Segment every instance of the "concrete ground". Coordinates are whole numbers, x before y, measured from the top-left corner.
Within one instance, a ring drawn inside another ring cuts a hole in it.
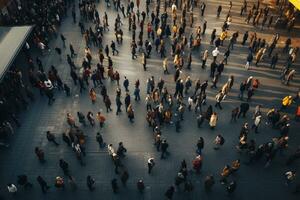
[[[55,92],[56,101],[52,106],[48,106],[46,97],[41,97],[36,93],[37,100],[21,115],[22,127],[17,130],[8,149],[1,149],[0,154],[0,193],[3,199],[39,200],[45,199],[163,199],[166,189],[174,183],[174,179],[179,169],[181,160],[186,159],[190,172],[187,178],[194,183],[194,191],[190,193],[184,192],[182,188],[175,193],[174,199],[235,199],[239,200],[258,199],[299,199],[284,183],[284,172],[291,169],[299,169],[300,161],[296,162],[288,168],[285,164],[286,158],[299,144],[299,123],[292,120],[291,125],[289,147],[281,156],[279,153],[269,168],[265,170],[263,160],[250,166],[243,164],[247,159],[246,155],[238,153],[235,147],[238,143],[238,137],[241,126],[245,122],[252,124],[252,113],[256,105],[261,104],[263,108],[263,121],[258,134],[250,133],[249,139],[255,139],[258,144],[270,141],[272,137],[279,136],[279,131],[266,126],[266,111],[273,106],[279,107],[282,98],[289,94],[294,95],[299,88],[300,84],[298,76],[291,82],[290,86],[282,85],[279,79],[280,72],[286,56],[281,54],[281,59],[276,70],[269,69],[268,60],[262,62],[260,66],[247,71],[243,68],[247,54],[247,48],[237,44],[231,54],[222,76],[218,84],[219,88],[226,82],[229,75],[235,75],[235,82],[231,91],[226,99],[222,104],[223,110],[215,109],[219,117],[216,129],[212,131],[207,124],[198,130],[194,112],[185,112],[182,131],[177,133],[173,125],[162,127],[162,137],[168,139],[170,156],[163,161],[154,146],[152,132],[145,119],[146,111],[144,102],[146,90],[146,79],[153,75],[157,81],[160,76],[165,80],[169,90],[174,93],[174,85],[173,78],[174,68],[170,66],[171,75],[163,75],[162,61],[154,51],[152,56],[148,61],[148,70],[144,72],[139,59],[132,61],[130,53],[130,42],[131,34],[128,30],[128,20],[123,18],[124,44],[117,47],[121,54],[112,57],[114,62],[114,69],[118,70],[121,75],[121,84],[125,75],[130,79],[130,92],[133,97],[134,83],[137,78],[141,81],[141,95],[142,101],[133,103],[136,118],[133,124],[129,122],[126,114],[115,115],[115,97],[116,83],[105,81],[114,111],[107,114],[98,88],[96,104],[92,104],[86,91],[80,94],[79,88],[73,85],[66,59],[60,62],[54,51],[43,57],[44,64],[48,67],[52,65],[56,66],[63,81],[71,85],[71,97],[67,97],[60,91]],[[100,127],[81,127],[87,136],[85,166],[81,166],[75,156],[74,152],[61,140],[61,135],[68,127],[66,120],[66,113],[71,112],[75,117],[78,110],[86,114],[89,110],[95,113],[101,108],[107,120],[103,133],[105,143],[111,143],[116,147],[121,140],[128,151],[123,161],[129,173],[128,187],[122,187],[119,176],[115,174],[112,161],[108,154],[106,149],[99,149],[95,136]],[[192,70],[183,69],[183,77],[190,76],[194,80],[198,78],[202,81],[208,79],[209,73],[209,67],[203,71],[200,66],[200,52],[206,49],[213,50],[213,46],[209,46],[210,34],[213,28],[217,28],[218,35],[229,5],[226,1],[206,0],[207,6],[204,18],[199,16],[199,8],[195,9],[195,25],[202,25],[204,19],[208,21],[208,27],[202,43],[200,51],[193,52]],[[260,79],[261,84],[250,103],[251,109],[246,118],[239,119],[237,123],[230,123],[231,110],[242,102],[237,97],[239,89],[239,83],[250,76]],[[67,37],[67,46],[71,41],[78,55],[75,60],[78,67],[82,61],[85,45],[78,26],[73,24],[69,11],[69,16],[58,31]],[[219,183],[220,172],[225,165],[239,158],[243,161],[240,170],[229,179],[237,181],[237,188],[234,194],[228,198],[224,186]],[[264,37],[270,40],[273,33],[278,32],[273,29],[268,29],[261,31],[246,24],[238,15],[242,0],[235,0],[232,9],[233,19],[230,31],[240,30],[240,40],[245,30],[257,30],[259,37]],[[60,158],[64,159],[70,164],[70,168],[78,187],[77,191],[73,191],[67,182],[65,191],[54,188],[54,177],[64,175],[58,164]],[[11,197],[6,190],[5,185],[10,182],[15,183],[18,174],[28,174],[29,180],[35,184],[33,189],[26,191],[20,187],[17,195]],[[196,142],[201,135],[205,141],[203,168],[200,175],[195,174],[192,169],[192,161],[195,157]],[[107,9],[103,1],[96,5],[101,17],[105,11],[109,14],[110,30],[117,14],[113,8]],[[203,184],[204,177],[209,174],[213,174],[217,182],[210,193],[205,193]],[[43,176],[52,187],[46,195],[42,193],[35,179],[39,175]],[[221,150],[217,151],[213,150],[213,141],[217,134],[221,134],[227,139]],[[46,159],[46,164],[40,164],[33,151],[36,146],[44,148]],[[47,141],[45,134],[47,130],[54,132],[60,144],[58,147]],[[96,188],[95,192],[90,192],[86,186],[86,175],[91,175],[96,181]],[[156,164],[151,175],[147,174],[147,160],[150,156],[155,158]],[[217,89],[208,88],[208,104],[214,105]],[[113,194],[110,182],[112,178],[117,178],[120,188],[119,194]],[[139,194],[136,188],[136,183],[141,177],[144,181],[146,188],[144,194]],[[109,44],[115,37],[113,31],[105,32],[104,44]],[[220,19],[216,18],[216,8],[220,3],[224,4]],[[93,69],[98,61],[96,48],[92,46],[93,58]],[[51,42],[51,47],[61,46],[60,38]],[[290,34],[294,40],[300,40],[296,33],[300,30],[295,30]],[[296,103],[287,112],[293,117]],[[279,30],[282,37],[290,36],[283,30]],[[66,49],[62,54],[67,55],[70,51]],[[299,68],[299,58],[294,66]],[[208,57],[208,67],[211,62],[211,56]],[[224,53],[225,48],[221,47],[221,52]],[[225,40],[224,47],[229,43]]]

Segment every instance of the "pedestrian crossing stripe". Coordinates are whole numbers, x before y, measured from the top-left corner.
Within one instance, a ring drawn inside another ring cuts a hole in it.
[[[300,0],[289,0],[291,4],[292,3],[299,11],[300,9]]]

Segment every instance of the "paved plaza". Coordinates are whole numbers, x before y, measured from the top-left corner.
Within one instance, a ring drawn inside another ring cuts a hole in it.
[[[245,31],[256,31],[259,37],[265,38],[270,41],[274,33],[278,32],[281,36],[279,46],[283,46],[286,37],[292,37],[292,42],[299,42],[300,29],[296,26],[290,34],[283,30],[276,30],[272,28],[261,30],[245,23],[245,17],[238,16],[243,0],[233,0],[232,21],[228,32],[240,31],[240,35],[238,41],[230,55],[228,62],[218,83],[218,89],[210,88],[209,67],[212,60],[211,52],[215,47],[209,44],[211,31],[216,28],[219,35],[229,7],[229,1],[206,0],[206,9],[204,17],[200,16],[199,7],[195,8],[195,27],[207,20],[207,28],[200,49],[193,52],[193,59],[191,70],[183,68],[183,77],[191,76],[192,80],[209,80],[209,86],[207,92],[207,105],[203,107],[205,111],[209,105],[214,105],[217,92],[232,74],[235,78],[233,88],[222,103],[222,110],[213,107],[218,115],[217,127],[212,131],[206,121],[201,128],[197,128],[196,113],[185,110],[181,131],[176,133],[174,124],[162,126],[162,137],[168,139],[170,155],[165,159],[160,159],[160,154],[153,144],[153,133],[146,120],[146,80],[153,75],[157,84],[159,77],[163,78],[170,93],[175,92],[173,59],[170,55],[170,39],[166,39],[167,53],[169,60],[169,76],[163,73],[162,58],[153,50],[151,58],[147,60],[147,71],[143,70],[140,54],[136,60],[132,60],[130,51],[131,33],[128,29],[128,19],[121,17],[123,23],[124,41],[122,45],[117,45],[120,54],[112,57],[114,64],[114,70],[118,70],[121,76],[122,102],[125,94],[122,84],[125,76],[130,80],[129,88],[135,114],[135,122],[130,124],[123,105],[123,113],[116,115],[115,96],[117,85],[108,79],[104,81],[112,103],[112,112],[107,113],[100,92],[100,88],[96,88],[97,98],[96,104],[92,104],[87,90],[80,94],[78,85],[74,87],[66,57],[70,50],[64,48],[61,62],[54,50],[55,46],[63,47],[59,37],[51,41],[50,46],[53,50],[43,57],[43,63],[47,68],[53,65],[57,68],[61,77],[71,88],[71,96],[67,97],[62,91],[55,91],[55,102],[50,107],[47,103],[47,97],[41,96],[35,91],[36,101],[30,104],[27,110],[20,115],[22,126],[16,129],[15,135],[10,139],[10,148],[0,148],[0,196],[4,199],[37,200],[47,199],[51,200],[70,199],[82,200],[87,199],[148,199],[164,199],[164,194],[169,186],[173,184],[182,160],[186,160],[189,171],[188,179],[194,184],[194,190],[189,193],[183,191],[183,187],[175,192],[173,199],[196,199],[200,200],[209,199],[264,200],[299,199],[300,196],[292,193],[292,188],[285,185],[284,173],[288,170],[300,170],[299,160],[289,166],[284,165],[288,155],[296,150],[300,140],[299,123],[291,119],[291,124],[289,146],[282,154],[278,153],[270,166],[266,170],[264,159],[251,165],[244,164],[249,157],[245,154],[237,152],[235,147],[238,143],[240,130],[245,122],[253,123],[252,114],[256,105],[262,105],[263,118],[258,135],[251,131],[248,139],[254,139],[258,145],[267,142],[280,135],[279,131],[266,124],[266,113],[271,107],[281,107],[281,99],[287,95],[295,95],[300,87],[299,71],[289,86],[282,84],[279,78],[286,57],[281,55],[276,69],[269,69],[269,58],[261,62],[259,66],[247,71],[244,67],[248,51],[247,45],[242,46],[240,41]],[[94,127],[81,127],[86,135],[86,155],[83,159],[86,165],[81,167],[72,149],[62,141],[62,133],[69,128],[66,119],[66,113],[72,113],[75,117],[78,110],[86,114],[89,110],[95,114],[101,109],[107,120],[101,132],[106,143],[111,144],[116,148],[121,140],[127,149],[126,157],[122,161],[129,173],[129,179],[126,187],[122,186],[119,176],[114,171],[114,165],[106,148],[100,149],[96,139],[96,132],[100,131],[98,124]],[[260,80],[261,84],[250,102],[250,110],[245,118],[241,118],[235,123],[230,122],[231,110],[240,105],[241,101],[238,97],[240,83],[250,76]],[[73,24],[70,9],[59,30],[67,38],[66,44],[72,43],[77,54],[74,60],[76,65],[80,67],[84,56],[85,42],[77,25]],[[222,168],[236,159],[241,159],[241,168],[228,179],[237,181],[237,188],[233,195],[228,196],[225,187],[219,183]],[[66,188],[61,190],[54,187],[55,176],[64,176],[58,162],[61,157],[67,161],[78,188],[73,192],[66,180]],[[96,4],[101,17],[107,12],[111,31],[105,32],[103,44],[110,44],[115,38],[113,26],[117,13],[113,7],[107,9],[103,0]],[[5,187],[8,182],[16,183],[16,177],[20,174],[26,174],[35,187],[27,191],[20,187],[17,195],[11,196]],[[192,167],[192,161],[196,155],[196,143],[200,136],[204,137],[203,163],[201,174],[196,174]],[[216,183],[208,194],[203,185],[205,176],[213,173]],[[42,193],[36,179],[39,174],[52,186],[47,194]],[[141,81],[141,102],[134,101],[133,91],[136,78]],[[217,134],[222,134],[226,140],[225,144],[216,152],[213,142]],[[41,164],[34,153],[36,145],[44,149],[46,162]],[[91,193],[86,186],[86,175],[91,175],[96,181],[96,189]],[[206,49],[210,50],[206,69],[201,69],[201,53]],[[55,133],[59,146],[47,142],[46,131]],[[147,173],[147,159],[154,157],[156,164],[151,175]],[[120,190],[118,194],[112,193],[111,182],[112,178],[117,178]],[[136,184],[139,179],[143,179],[146,187],[143,195],[138,192]],[[97,47],[91,46],[93,56],[92,67],[95,68],[98,61]],[[293,118],[297,102],[285,111]],[[216,8],[222,2],[223,8],[220,18],[216,18]],[[220,49],[222,55],[228,44],[228,38]],[[300,64],[299,59],[293,65],[298,71]],[[187,27],[187,35],[196,29]],[[141,0],[141,8],[145,9],[145,1]],[[18,63],[22,67],[22,58]],[[298,172],[296,181],[300,181]],[[77,17],[79,13],[76,3]],[[274,49],[276,53],[282,49]],[[107,66],[106,58],[103,65]],[[90,25],[86,23],[86,29]]]

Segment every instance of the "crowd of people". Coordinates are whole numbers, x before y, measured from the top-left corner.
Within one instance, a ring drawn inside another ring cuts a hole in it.
[[[21,123],[10,108],[5,106],[7,101],[18,111],[36,99],[34,90],[38,90],[41,96],[47,96],[49,106],[55,104],[55,93],[64,92],[67,98],[72,95],[71,88],[77,88],[82,95],[88,95],[93,105],[101,100],[97,94],[101,94],[106,110],[82,112],[81,110],[66,114],[66,123],[70,127],[62,134],[62,139],[73,151],[80,164],[85,166],[86,142],[85,127],[90,126],[98,130],[95,138],[101,150],[107,149],[108,155],[112,160],[115,170],[124,186],[129,178],[128,169],[122,161],[125,156],[130,156],[130,151],[121,140],[116,146],[104,141],[102,134],[106,127],[108,113],[113,111],[118,115],[125,111],[130,123],[135,123],[135,117],[144,118],[153,134],[154,147],[160,154],[160,159],[168,159],[172,146],[163,134],[162,127],[175,128],[175,132],[184,132],[182,122],[187,114],[195,116],[195,128],[202,129],[206,122],[212,131],[218,126],[219,113],[226,105],[222,104],[228,96],[232,96],[231,90],[234,85],[239,85],[239,95],[233,98],[240,102],[228,115],[232,124],[236,123],[239,118],[248,116],[253,96],[260,90],[261,81],[257,77],[250,76],[240,83],[236,83],[235,76],[231,74],[223,85],[217,85],[223,74],[232,54],[237,54],[234,50],[235,46],[239,45],[248,52],[245,63],[240,63],[241,67],[251,71],[268,64],[271,69],[282,68],[282,73],[278,78],[282,84],[289,86],[296,73],[295,66],[299,48],[293,45],[291,38],[287,38],[283,47],[279,46],[280,35],[275,33],[270,40],[260,37],[258,32],[264,28],[277,27],[285,18],[290,19],[285,26],[289,32],[293,30],[296,12],[290,7],[283,6],[281,1],[276,2],[283,12],[275,22],[275,15],[268,6],[261,5],[260,1],[250,3],[245,0],[240,11],[240,16],[244,17],[246,25],[250,23],[259,31],[253,32],[247,31],[243,33],[229,29],[233,16],[231,10],[234,2],[230,1],[225,10],[220,4],[216,9],[216,17],[226,16],[222,27],[214,27],[212,33],[205,32],[209,24],[205,19],[206,7],[205,1],[191,0],[157,0],[133,1],[107,0],[103,1],[87,0],[72,1],[64,0],[49,0],[45,1],[31,0],[33,6],[27,9],[20,4],[16,13],[2,16],[2,21],[10,25],[35,24],[32,41],[28,41],[23,48],[28,63],[28,85],[23,79],[21,70],[15,67],[6,75],[1,93],[1,102],[6,109],[3,116],[0,134],[7,138],[15,132],[10,121],[21,127]],[[278,107],[269,108],[262,105],[256,105],[250,122],[246,122],[242,125],[235,149],[247,159],[246,166],[264,159],[264,167],[269,168],[275,156],[287,148],[290,137],[289,132],[292,120],[298,120],[300,116],[300,108],[299,104],[300,91],[295,94],[286,94]],[[140,77],[133,81],[118,72],[114,59],[120,52],[117,48],[123,45],[125,28],[130,32],[130,52],[132,60],[136,60],[144,71],[152,71],[148,64],[152,57],[159,57],[161,61],[162,75],[174,74],[172,87],[166,85],[166,80],[153,75],[146,80],[146,88],[141,88]],[[243,168],[239,158],[226,164],[217,175],[210,174],[204,177],[204,187],[207,192],[212,191],[217,178],[229,195],[234,192],[238,184],[234,175]],[[72,22],[78,29],[85,43],[84,57],[79,59],[71,41],[57,30],[70,9]],[[175,192],[183,187],[185,192],[192,192],[194,188],[188,163],[183,159],[174,180],[164,194],[167,199],[172,199]],[[60,69],[52,64],[49,68],[43,65],[42,57],[48,57],[52,50],[60,60],[66,60],[69,66],[71,83],[62,79]],[[66,160],[61,159],[57,161],[65,176],[54,177],[54,185],[58,188],[64,188],[67,179],[72,189],[76,190],[77,184]],[[195,157],[190,165],[197,175],[202,172],[205,139],[201,136],[196,144]],[[258,143],[249,136],[250,132],[259,134],[264,117],[270,129],[276,130],[279,134],[262,143]],[[17,193],[17,185],[29,188],[33,186],[26,174],[18,175],[18,184],[10,183],[6,185],[9,193]],[[283,173],[287,185],[293,185],[293,192],[300,191],[300,184],[296,180],[296,171],[290,170]],[[194,67],[206,72],[210,60],[209,75],[205,80],[192,80],[189,71]],[[225,135],[217,134],[214,143],[214,150],[220,151],[226,143]],[[41,164],[47,159],[46,149],[36,145],[34,151]],[[141,101],[144,96],[146,116],[135,112],[135,102]],[[291,166],[300,156],[300,147],[286,159],[286,165]],[[47,182],[41,175],[36,180],[45,194],[50,187]],[[147,159],[148,174],[152,173],[154,166],[160,161],[153,157]],[[60,148],[55,134],[47,130],[46,135],[47,140]],[[115,108],[112,107],[112,92],[107,89],[108,81],[116,86],[115,97]],[[91,191],[95,189],[95,179],[89,174],[86,179],[87,188]],[[114,24],[110,23],[105,8],[117,13]],[[118,178],[111,179],[112,192],[118,193],[119,189]],[[139,179],[136,184],[139,192],[143,193],[145,186],[143,179]],[[49,43],[57,37],[62,45],[51,49]],[[201,26],[195,26],[195,15],[204,20]],[[208,43],[213,49],[203,47],[203,41],[210,35]],[[106,41],[106,34],[115,34],[115,40]],[[212,90],[215,103],[207,99],[211,95],[207,90]],[[197,57],[201,62],[198,67],[192,62]],[[37,56],[31,52],[35,47],[41,54]],[[296,109],[293,115],[289,113],[290,108]],[[97,49],[97,58],[95,58],[93,49]],[[269,109],[267,113],[262,112],[262,108]],[[104,10],[98,10],[99,2]],[[75,58],[80,60],[81,64],[75,63]],[[279,59],[285,64],[279,67]]]

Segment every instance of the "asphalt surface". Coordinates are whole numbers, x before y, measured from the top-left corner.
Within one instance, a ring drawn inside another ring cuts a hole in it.
[[[10,148],[0,150],[0,193],[4,199],[139,199],[163,199],[166,189],[174,183],[174,179],[179,169],[182,158],[187,161],[189,172],[188,178],[194,185],[194,191],[190,193],[184,192],[182,187],[174,195],[174,199],[235,199],[239,200],[258,199],[299,199],[297,195],[291,193],[292,188],[284,185],[284,173],[291,169],[299,169],[299,160],[289,167],[285,165],[286,158],[299,144],[299,123],[292,120],[291,125],[289,147],[282,155],[278,154],[269,168],[264,169],[264,160],[249,166],[244,164],[247,159],[246,155],[238,153],[235,147],[238,143],[238,137],[241,126],[245,122],[252,124],[252,114],[256,105],[261,104],[263,109],[263,122],[259,130],[259,134],[250,133],[249,139],[255,139],[258,144],[270,141],[272,137],[279,136],[279,131],[271,128],[265,124],[266,120],[266,111],[273,106],[280,107],[281,98],[289,94],[294,95],[300,86],[299,76],[296,76],[289,86],[282,85],[279,79],[280,72],[284,62],[285,55],[280,54],[280,61],[275,70],[269,68],[268,60],[262,62],[259,67],[248,71],[244,69],[247,52],[247,48],[237,44],[232,52],[218,85],[218,89],[225,83],[230,75],[235,75],[235,82],[231,91],[222,104],[223,110],[215,109],[219,117],[215,130],[211,130],[206,122],[202,128],[198,129],[194,112],[185,112],[181,132],[176,133],[174,125],[162,126],[162,137],[168,139],[170,156],[163,161],[154,146],[152,132],[145,119],[146,111],[144,100],[146,96],[146,79],[154,75],[156,82],[160,76],[164,79],[169,90],[174,93],[174,84],[173,80],[174,68],[170,65],[169,70],[171,75],[163,75],[162,60],[153,50],[152,58],[148,59],[147,72],[144,71],[139,57],[136,61],[131,59],[130,50],[130,42],[131,34],[128,30],[128,19],[123,19],[124,44],[117,47],[120,52],[118,56],[113,56],[114,67],[121,75],[121,84],[125,75],[130,81],[130,92],[133,100],[134,81],[138,78],[141,82],[141,102],[133,102],[135,113],[135,123],[130,123],[125,112],[116,117],[115,96],[116,84],[109,80],[105,81],[112,104],[113,112],[106,113],[98,87],[96,104],[92,104],[86,90],[81,95],[77,86],[72,85],[72,80],[69,74],[69,67],[65,58],[60,62],[54,51],[43,57],[44,64],[48,67],[52,65],[56,66],[63,81],[71,85],[71,97],[67,97],[60,91],[55,92],[56,100],[52,106],[48,106],[46,97],[40,97],[37,90],[36,96],[37,100],[20,116],[22,125],[11,139]],[[75,117],[78,110],[86,114],[89,110],[95,113],[101,108],[107,120],[102,132],[105,142],[113,144],[116,149],[119,142],[123,142],[128,151],[123,161],[129,173],[129,179],[126,187],[122,186],[119,176],[114,173],[114,167],[112,161],[105,148],[100,150],[95,139],[99,126],[82,128],[87,137],[86,142],[86,154],[84,158],[85,166],[81,166],[75,156],[74,152],[61,140],[61,135],[68,127],[66,120],[66,115],[69,111]],[[183,77],[190,76],[194,80],[198,78],[202,81],[209,78],[209,66],[206,70],[201,69],[200,52],[206,49],[213,50],[213,46],[209,46],[210,34],[213,28],[217,28],[217,33],[220,34],[220,30],[227,12],[229,3],[225,2],[220,19],[216,18],[216,6],[225,1],[216,1],[208,0],[204,18],[199,16],[199,8],[195,9],[195,27],[202,24],[204,19],[208,21],[208,26],[200,50],[193,52],[192,70],[183,69]],[[250,103],[251,107],[246,118],[241,118],[235,123],[230,123],[231,111],[234,107],[239,106],[241,102],[238,98],[239,84],[250,76],[259,79],[261,84]],[[59,30],[67,39],[67,46],[71,42],[78,54],[75,60],[76,66],[80,65],[84,53],[85,43],[78,26],[73,24],[70,13]],[[234,160],[240,158],[242,162],[240,170],[228,180],[236,180],[237,188],[233,195],[228,197],[224,186],[219,183],[220,173],[225,164],[230,164]],[[65,159],[70,165],[71,172],[75,179],[78,188],[74,192],[67,182],[65,190],[55,189],[54,184],[55,176],[64,176],[58,164],[60,158]],[[34,188],[27,191],[20,187],[18,193],[14,196],[9,195],[4,185],[11,182],[16,184],[16,177],[20,174],[27,174],[30,181],[34,183]],[[240,40],[245,30],[256,30],[251,26],[246,24],[238,15],[242,0],[233,1],[233,19],[230,31],[240,30]],[[192,169],[192,161],[195,157],[196,142],[201,135],[205,141],[203,168],[200,175],[195,174]],[[101,17],[106,10],[109,16],[110,30],[116,16],[116,12],[113,8],[107,9],[102,1],[96,5]],[[214,174],[216,182],[210,194],[204,191],[203,181],[207,174]],[[42,193],[36,181],[38,175],[43,176],[51,187],[46,195]],[[221,134],[225,137],[226,141],[220,151],[213,150],[213,141],[217,134]],[[45,150],[46,163],[40,164],[33,151],[37,145]],[[48,142],[45,133],[48,130],[55,133],[60,144],[58,147]],[[96,181],[96,191],[90,192],[86,185],[86,175],[91,175]],[[215,96],[218,90],[209,88],[207,92],[208,98],[208,105],[215,105]],[[155,158],[156,164],[151,175],[147,174],[147,161],[150,156]],[[263,31],[257,30],[259,36],[270,40],[275,29],[268,29]],[[136,183],[142,177],[146,186],[144,194],[140,194],[136,188]],[[113,194],[110,181],[117,177],[120,190],[118,194]],[[104,44],[109,44],[115,37],[113,31],[105,32]],[[91,47],[93,58],[92,65],[94,69],[98,61],[96,47]],[[62,46],[60,38],[51,42],[51,47]],[[293,117],[296,104],[286,110]],[[294,41],[299,40],[295,29],[291,34]],[[281,29],[282,38],[289,36],[285,31]],[[210,66],[212,59],[211,54],[206,65]],[[63,52],[64,56],[70,52],[67,48]],[[168,52],[169,64],[173,61]],[[299,58],[294,65],[299,68]],[[124,88],[122,87],[122,101],[124,97]],[[225,47],[219,50],[224,53]],[[229,43],[225,40],[224,47]]]

